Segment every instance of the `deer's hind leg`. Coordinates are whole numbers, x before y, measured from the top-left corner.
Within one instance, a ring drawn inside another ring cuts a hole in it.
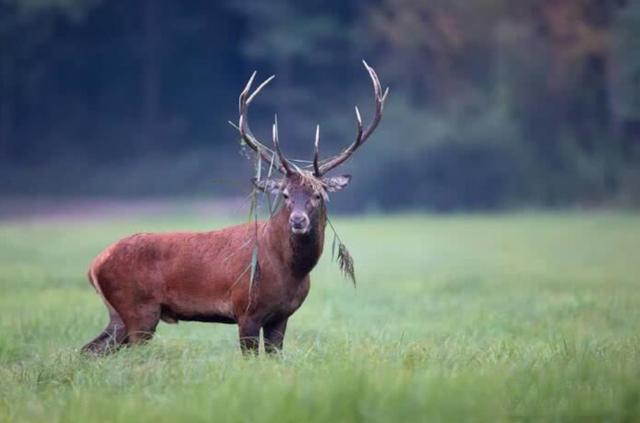
[[[110,320],[105,329],[94,339],[82,347],[82,352],[87,354],[98,355],[105,355],[117,351],[122,346],[125,341],[126,335],[126,328],[124,323],[117,312],[114,310],[109,310]]]
[[[157,304],[142,304],[134,307],[130,307],[126,313],[123,309],[122,318],[126,326],[126,343],[132,345],[137,345],[145,343],[152,339],[161,316],[161,307]]]

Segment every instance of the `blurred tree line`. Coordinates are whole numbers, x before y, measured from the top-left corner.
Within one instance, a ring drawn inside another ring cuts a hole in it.
[[[118,0],[0,0],[0,194],[124,195],[235,192],[252,169],[238,157],[238,138],[226,120],[237,120],[237,95],[253,68],[263,77],[275,72],[277,79],[261,96],[252,113],[252,129],[266,139],[274,111],[279,114],[283,145],[291,157],[311,157],[314,124],[321,123],[323,154],[336,153],[355,137],[355,103],[367,115],[373,106],[371,86],[359,59],[366,58],[392,90],[381,128],[348,166],[357,178],[347,202],[353,207],[460,209],[524,206],[603,205],[640,205],[640,2],[625,0],[414,0],[294,1]]]

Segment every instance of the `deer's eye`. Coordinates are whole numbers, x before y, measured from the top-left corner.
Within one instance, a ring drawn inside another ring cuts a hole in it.
[[[316,200],[320,200],[321,199],[321,195],[316,193],[314,196],[315,201]]]
[[[282,193],[284,199],[286,200],[289,199],[289,194],[285,192]]]

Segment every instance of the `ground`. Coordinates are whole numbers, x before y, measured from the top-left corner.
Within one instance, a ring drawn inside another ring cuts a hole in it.
[[[236,326],[197,323],[161,324],[156,338],[146,347],[127,349],[105,359],[86,359],[77,350],[102,329],[108,319],[103,305],[85,278],[89,260],[111,241],[136,231],[216,228],[231,220],[184,213],[166,217],[12,221],[0,224],[0,421],[109,421],[113,422],[226,421],[278,422],[474,420],[495,422],[523,418],[531,420],[640,420],[640,214],[571,212],[441,216],[421,215],[335,219],[334,224],[356,260],[357,288],[344,279],[330,259],[330,242],[318,268],[313,272],[310,296],[289,323],[284,353],[279,357],[243,358],[238,351]]]

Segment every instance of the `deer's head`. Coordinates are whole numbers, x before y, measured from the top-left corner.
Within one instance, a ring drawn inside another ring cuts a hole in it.
[[[377,74],[367,63],[362,61],[373,83],[375,99],[375,115],[371,123],[365,128],[359,111],[356,106],[357,133],[355,141],[341,153],[331,158],[319,160],[319,141],[320,135],[319,126],[316,126],[314,159],[308,166],[297,165],[289,160],[282,154],[279,143],[277,117],[272,127],[273,149],[260,142],[252,133],[249,127],[247,113],[248,107],[257,95],[274,77],[273,75],[262,83],[251,93],[251,88],[257,72],[254,72],[241,94],[239,100],[239,121],[236,127],[245,143],[268,165],[278,170],[282,177],[278,179],[267,179],[254,182],[258,188],[270,194],[282,195],[285,207],[289,215],[288,220],[291,233],[298,235],[308,233],[320,217],[324,215],[326,202],[330,193],[340,190],[347,186],[351,179],[351,175],[329,176],[325,175],[344,162],[360,147],[375,130],[381,119],[385,101],[388,94],[388,88],[383,92]]]
[[[288,220],[291,233],[298,235],[307,234],[323,216],[326,210],[325,203],[328,199],[328,193],[340,190],[347,186],[352,176],[348,175],[320,178],[315,177],[311,173],[301,170],[278,180],[268,179],[254,182],[259,189],[272,194],[281,195],[283,204],[289,215]]]

